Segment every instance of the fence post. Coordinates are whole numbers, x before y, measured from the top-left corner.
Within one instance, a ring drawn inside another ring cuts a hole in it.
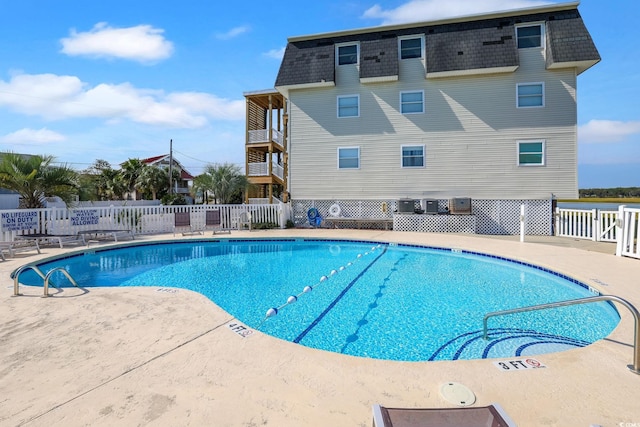
[[[520,209],[520,242],[524,242],[525,237],[526,221],[526,206],[523,204]]]
[[[626,207],[625,205],[620,205],[618,208],[618,215],[616,221],[616,256],[622,256],[625,240],[624,225],[625,220],[624,211]]]
[[[593,209],[592,212],[592,224],[591,228],[592,232],[592,241],[600,241],[600,237],[601,231],[600,222],[598,218],[599,217],[599,213],[598,209]]]

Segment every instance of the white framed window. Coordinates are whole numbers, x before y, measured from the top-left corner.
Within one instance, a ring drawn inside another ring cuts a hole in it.
[[[401,148],[401,153],[402,161],[401,168],[423,168],[425,165],[425,145],[403,145]]]
[[[400,110],[402,114],[417,114],[424,113],[424,91],[401,91],[400,94]]]
[[[518,158],[517,161],[518,166],[545,166],[545,140],[528,140],[526,141],[517,141]]]
[[[351,43],[336,44],[336,61],[337,65],[345,65],[358,64],[359,60],[359,44],[351,42]]]
[[[545,90],[543,82],[538,82],[534,83],[520,83],[516,85],[517,99],[517,107],[520,108],[544,107],[545,103],[545,98],[544,94]]]
[[[544,24],[540,23],[530,24],[516,26],[517,47],[520,49],[529,48],[539,48],[544,46]]]
[[[338,169],[360,169],[360,147],[339,147],[337,152],[338,156]]]
[[[424,56],[424,36],[414,36],[406,36],[398,38],[399,46],[399,56],[402,61],[402,59],[423,58]]]
[[[340,118],[355,117],[359,117],[359,95],[345,95],[337,97],[337,117]]]

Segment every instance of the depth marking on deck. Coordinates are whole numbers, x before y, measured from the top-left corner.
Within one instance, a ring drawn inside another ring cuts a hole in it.
[[[246,326],[238,322],[234,322],[227,325],[227,327],[232,331],[243,338],[246,338],[250,336],[254,333],[254,331]]]
[[[592,278],[591,280],[598,284],[602,286],[609,286],[609,284],[601,281],[602,280],[600,280],[596,278]]]
[[[157,288],[156,291],[159,292],[174,293],[178,293],[178,289],[172,288]]]
[[[494,366],[495,366],[502,371],[518,371],[535,369],[546,368],[546,365],[536,359],[532,358],[526,358],[522,359],[515,359],[511,360],[497,361],[493,362]]]

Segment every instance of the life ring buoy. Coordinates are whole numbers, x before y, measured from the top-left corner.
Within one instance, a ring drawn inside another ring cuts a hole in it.
[[[317,209],[315,208],[310,208],[307,213],[307,216],[310,222],[315,221],[315,220],[319,215],[319,213]]]
[[[333,204],[329,209],[329,214],[334,217],[336,217],[340,216],[341,212],[341,209],[339,205],[337,204]]]

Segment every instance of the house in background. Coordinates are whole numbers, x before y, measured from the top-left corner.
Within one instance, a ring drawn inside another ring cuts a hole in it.
[[[164,168],[168,169],[170,164],[172,164],[172,169],[178,171],[179,175],[179,179],[173,182],[173,194],[182,194],[190,203],[194,203],[190,195],[189,184],[194,178],[175,157],[168,154],[142,159],[141,162],[150,166]]]
[[[288,202],[288,179],[287,136],[286,130],[288,117],[286,101],[283,95],[273,89],[244,93],[246,100],[246,141],[245,145],[246,161],[245,168],[247,177],[252,186],[247,194],[247,203],[252,199],[257,199],[272,203],[276,200]]]
[[[398,199],[436,199],[441,211],[451,198],[471,198],[477,221],[476,232],[491,234],[517,234],[519,205],[527,204],[531,219],[528,234],[550,234],[552,198],[577,198],[577,76],[601,59],[577,9],[578,3],[574,2],[428,22],[378,27],[290,38],[274,87],[288,100],[289,190],[296,216],[304,218],[304,210],[312,206],[352,215],[383,216],[398,208]]]

